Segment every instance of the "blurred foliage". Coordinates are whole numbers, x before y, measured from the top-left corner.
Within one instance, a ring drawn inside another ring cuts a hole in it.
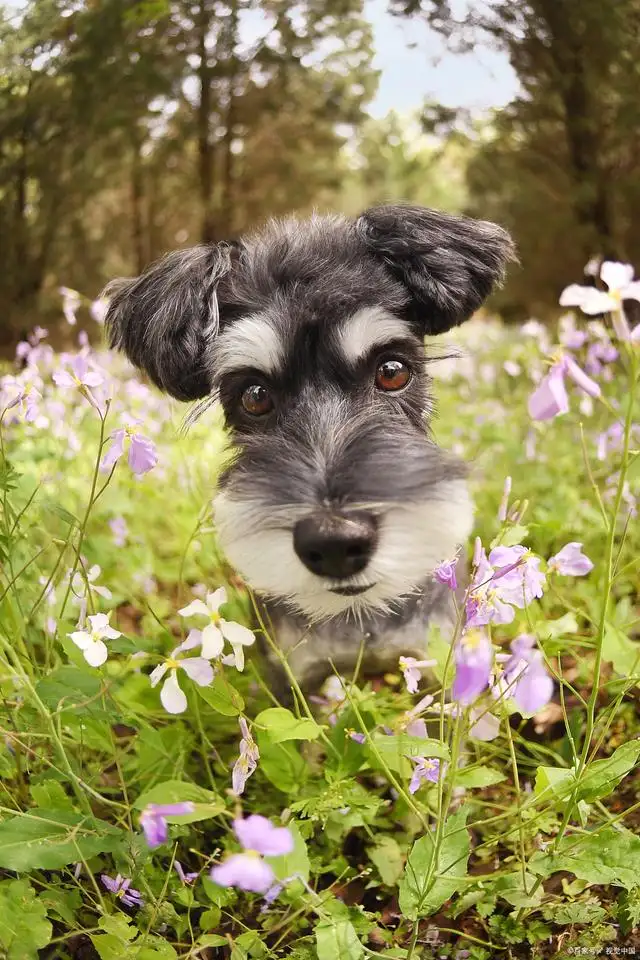
[[[523,262],[495,303],[506,319],[548,315],[568,275],[577,277],[593,255],[639,261],[636,222],[640,209],[636,156],[639,123],[640,0],[618,0],[611,6],[595,0],[524,0],[451,4],[442,0],[390,0],[391,10],[407,18],[423,18],[458,51],[485,43],[506,53],[520,82],[520,94],[504,109],[482,119],[437,103],[426,103],[419,117],[407,117],[395,112],[376,120],[367,111],[377,85],[372,34],[363,0],[305,0],[293,6],[281,0],[28,0],[0,5],[0,315],[0,346],[12,344],[37,320],[58,323],[57,287],[63,283],[94,295],[113,275],[137,273],[148,261],[177,246],[236,236],[272,215],[336,208],[352,215],[371,203],[402,199],[494,219],[513,230]]]
[[[518,242],[523,270],[514,274],[498,303],[506,314],[547,313],[568,276],[577,276],[592,256],[639,262],[640,246],[636,225],[640,208],[637,171],[638,135],[640,128],[640,0],[617,0],[609,5],[596,0],[499,0],[491,3],[473,0],[461,6],[444,0],[395,0],[391,7],[402,15],[426,17],[431,26],[446,36],[455,49],[468,51],[481,40],[506,52],[521,85],[520,95],[495,117],[478,144],[468,170],[469,212],[502,222],[512,230]]]

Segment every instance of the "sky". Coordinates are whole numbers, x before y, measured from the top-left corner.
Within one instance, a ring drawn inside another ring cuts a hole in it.
[[[444,40],[417,17],[406,20],[392,16],[388,11],[388,0],[364,0],[365,14],[373,26],[375,51],[374,66],[381,71],[378,91],[368,111],[374,116],[381,117],[393,108],[404,115],[417,110],[426,99],[451,107],[462,107],[477,113],[503,106],[511,100],[517,91],[517,81],[505,54],[479,46],[473,53],[462,56],[447,51]],[[252,24],[248,23],[248,40],[251,34],[260,35],[264,32],[264,15],[255,10]],[[26,0],[3,0],[4,7],[17,12],[24,8]],[[463,15],[469,0],[451,0],[458,15]],[[74,7],[74,0],[70,0],[69,7]]]
[[[388,0],[365,0],[365,12],[373,27],[376,53],[374,66],[381,71],[378,91],[368,111],[378,118],[392,109],[407,113],[417,108],[428,98],[450,107],[463,107],[478,113],[493,107],[501,107],[510,101],[518,90],[517,80],[505,54],[482,47],[467,55],[455,55],[446,50],[444,40],[417,18],[406,21],[388,14]]]

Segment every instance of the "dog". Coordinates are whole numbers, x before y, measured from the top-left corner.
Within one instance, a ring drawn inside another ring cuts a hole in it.
[[[384,205],[368,209],[355,219],[332,215],[275,221],[241,241],[197,246],[168,254],[138,278],[112,281],[104,293],[110,300],[106,321],[111,346],[120,349],[162,390],[183,401],[219,399],[236,454],[221,476],[213,508],[219,540],[229,560],[256,593],[278,644],[303,687],[317,686],[331,671],[330,660],[341,674],[352,669],[363,644],[365,667],[376,672],[397,664],[400,653],[424,657],[428,627],[435,625],[449,635],[456,617],[452,590],[432,578],[437,564],[453,557],[471,534],[474,515],[463,462],[435,446],[429,428],[434,409],[424,338],[441,334],[470,317],[502,279],[515,250],[507,232],[495,224],[408,205]]]

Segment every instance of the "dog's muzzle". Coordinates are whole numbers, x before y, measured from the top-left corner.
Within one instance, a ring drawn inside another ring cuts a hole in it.
[[[316,575],[331,579],[342,580],[360,573],[367,567],[376,546],[378,532],[376,519],[372,514],[362,512],[346,515],[324,512],[307,516],[296,523],[293,534],[293,543],[295,552],[306,568]],[[335,587],[333,592],[350,597],[365,590],[368,586]]]

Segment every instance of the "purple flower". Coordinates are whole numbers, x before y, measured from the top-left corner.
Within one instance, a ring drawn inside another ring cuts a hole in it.
[[[418,691],[418,685],[422,677],[421,668],[429,668],[436,665],[437,661],[432,659],[428,660],[418,660],[412,657],[407,657],[401,656],[399,659],[399,665],[403,673],[408,692],[415,693]]]
[[[258,748],[251,734],[245,719],[240,717],[239,724],[242,736],[239,755],[234,765],[232,773],[232,788],[235,795],[240,796],[244,791],[248,779],[256,770],[260,756]]]
[[[90,313],[95,322],[102,325],[104,323],[109,303],[109,299],[101,297],[91,302],[89,308]]]
[[[128,528],[125,519],[119,516],[109,520],[109,526],[113,535],[114,543],[117,547],[121,547],[125,545],[128,534]]]
[[[409,787],[409,791],[412,795],[417,791],[424,782],[437,783],[440,776],[441,764],[440,760],[435,758],[415,757],[410,757],[411,761],[415,764],[415,768],[413,772]]]
[[[564,380],[565,376],[569,376],[581,390],[593,397],[599,397],[601,393],[600,386],[583,371],[571,356],[564,354],[552,367],[529,398],[528,408],[530,417],[535,420],[547,420],[569,412],[569,402]]]
[[[275,877],[273,870],[264,860],[249,853],[233,854],[221,864],[212,868],[211,873],[211,879],[220,886],[227,887],[233,886],[245,891],[265,894],[272,887]]]
[[[170,816],[181,816],[193,813],[195,808],[193,802],[180,802],[172,804],[148,804],[141,814],[140,821],[148,846],[153,850],[168,841],[168,826],[165,817]]]
[[[502,600],[521,609],[530,604],[533,599],[543,597],[543,587],[546,581],[545,575],[539,569],[540,559],[522,545],[516,545],[511,547],[500,546],[493,549],[489,556],[489,562],[494,568],[493,582]]]
[[[619,354],[618,350],[614,347],[610,340],[597,340],[591,343],[588,348],[585,363],[585,367],[588,373],[593,376],[600,375],[603,371],[604,365],[612,363],[618,358]]]
[[[434,571],[434,576],[437,581],[455,591],[457,589],[456,568],[458,559],[456,556],[454,559],[442,562]]]
[[[198,872],[185,872],[180,862],[176,860],[174,862],[174,868],[180,880],[183,884],[188,886],[193,884],[197,879],[199,875]]]
[[[509,692],[521,712],[526,715],[533,715],[549,702],[553,694],[553,681],[546,669],[542,654],[536,647],[536,637],[530,634],[521,634],[514,639],[511,644],[512,655],[507,662],[504,669],[504,679],[509,688]]]
[[[77,323],[76,312],[81,304],[81,297],[79,293],[73,289],[63,286],[58,289],[62,297],[62,307],[64,315],[68,323],[73,326]]]
[[[106,889],[120,899],[126,906],[135,907],[141,907],[144,902],[139,891],[131,888],[131,879],[125,878],[118,874],[115,879],[103,874],[101,877],[102,882]]]
[[[583,576],[589,573],[593,568],[593,563],[582,551],[582,542],[570,542],[555,555],[548,560],[548,568],[562,575],[575,576]]]
[[[285,827],[276,827],[266,818],[260,815],[252,815],[245,819],[234,819],[233,824],[234,832],[246,852],[233,855],[220,864],[212,868],[210,876],[213,881],[224,887],[234,886],[249,892],[266,893],[272,886],[275,880],[275,875],[271,866],[261,858],[265,856],[279,856],[292,852],[294,845],[294,840],[290,831]]]
[[[495,570],[489,562],[481,545],[477,540],[474,555],[475,574],[467,596],[465,607],[467,628],[483,626],[491,622],[504,624],[512,622],[515,615],[511,606],[504,601],[494,582]]]
[[[472,630],[462,635],[454,650],[455,672],[455,677],[452,689],[452,698],[465,706],[471,703],[488,687],[493,659],[493,651],[490,640],[484,631],[478,630]]]
[[[129,442],[128,464],[133,473],[137,476],[141,476],[155,467],[159,463],[155,445],[151,440],[136,431],[135,427],[126,427],[115,430],[111,435],[111,445],[103,457],[101,463],[101,470],[108,473],[124,454],[125,440]]]
[[[235,833],[245,850],[252,850],[264,856],[279,856],[292,852],[294,847],[294,840],[291,831],[285,827],[275,827],[270,820],[260,815],[255,814],[243,819],[234,819],[233,826]]]
[[[53,373],[52,378],[59,387],[68,388],[66,387],[91,388],[99,386],[104,382],[104,377],[102,373],[97,370],[91,370],[89,366],[89,362],[86,355],[79,353],[74,356],[71,361],[71,372],[67,369],[62,369]]]
[[[562,369],[557,365],[551,369],[548,375],[543,378],[537,388],[531,395],[528,402],[528,410],[530,417],[534,420],[548,420],[567,413],[569,409],[569,402]]]
[[[366,737],[363,733],[355,731],[351,731],[349,734],[351,740],[361,745],[366,742]]]
[[[474,708],[471,712],[471,725],[469,735],[475,739],[487,742],[491,741],[499,735],[500,720],[484,708]]]

